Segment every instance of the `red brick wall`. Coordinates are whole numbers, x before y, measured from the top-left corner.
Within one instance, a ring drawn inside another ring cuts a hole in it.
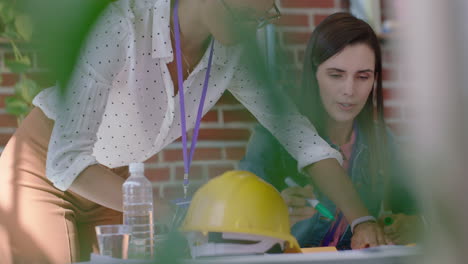
[[[227,170],[234,169],[244,154],[246,144],[255,122],[251,115],[230,95],[226,94],[204,118],[201,129],[199,141],[192,166],[190,178],[195,186],[200,185],[208,179],[216,176]],[[349,6],[348,0],[276,0],[283,15],[278,24],[279,39],[287,51],[293,55],[295,68],[299,70],[306,42],[315,25],[328,15],[335,12],[347,10]],[[172,198],[180,194],[182,190],[183,163],[181,149],[181,142],[177,141],[155,156],[147,162],[147,175],[155,184],[155,189],[161,197]],[[386,40],[383,42],[384,64],[384,80],[386,111],[386,119],[389,125],[396,128],[406,119],[406,111],[399,101],[399,90],[403,88],[399,85],[400,74],[397,70],[396,58],[392,41]],[[5,114],[3,98],[12,93],[12,88],[18,77],[8,72],[3,63],[4,58],[10,54],[7,50],[0,48],[0,71],[3,77],[3,81],[0,85],[0,146],[4,146],[16,126],[15,119]],[[386,0],[383,3],[383,16],[389,16]]]

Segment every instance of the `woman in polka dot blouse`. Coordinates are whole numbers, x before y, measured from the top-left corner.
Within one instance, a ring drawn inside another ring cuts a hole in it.
[[[0,263],[66,263],[87,259],[90,252],[96,250],[95,225],[121,223],[122,198],[121,187],[128,173],[126,166],[132,162],[143,162],[181,136],[179,100],[176,65],[174,58],[174,35],[170,0],[119,0],[110,4],[89,36],[83,49],[67,90],[69,96],[61,98],[56,87],[44,90],[33,100],[36,106],[13,136],[3,151],[0,161]],[[214,37],[214,53],[210,78],[204,108],[205,114],[227,89],[278,139],[298,162],[299,169],[309,172],[321,190],[335,202],[350,222],[369,214],[341,166],[342,156],[317,135],[311,123],[294,110],[275,112],[269,103],[267,90],[258,89],[260,85],[248,77],[247,70],[238,64],[241,51],[227,25],[234,22],[240,10],[247,25],[256,25],[247,21],[261,20],[269,10],[274,11],[274,0],[179,0],[179,18],[183,61],[185,108],[187,114],[187,130],[193,127],[198,106],[208,64],[209,51],[206,47],[207,38]],[[368,225],[355,234],[362,246],[366,244],[375,245],[383,243],[381,230],[375,225]],[[164,213],[156,200],[155,213]],[[288,123],[280,126],[277,120],[283,120]]]

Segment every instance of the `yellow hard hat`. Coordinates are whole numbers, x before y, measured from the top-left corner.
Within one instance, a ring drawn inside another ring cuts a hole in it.
[[[286,242],[287,252],[300,252],[299,246],[295,237],[291,235],[290,230],[288,209],[279,192],[271,185],[252,173],[245,171],[229,171],[215,178],[214,178],[201,187],[194,195],[183,224],[181,230],[185,232],[199,232],[205,234],[211,232],[244,234],[272,238]]]

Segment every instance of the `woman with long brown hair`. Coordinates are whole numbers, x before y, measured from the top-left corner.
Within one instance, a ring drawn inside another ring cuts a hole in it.
[[[382,71],[382,61],[379,40],[370,25],[348,13],[336,13],[328,17],[315,28],[309,40],[304,60],[302,84],[292,91],[293,99],[300,112],[310,120],[316,127],[319,135],[344,156],[343,168],[347,170],[353,184],[373,217],[367,217],[365,222],[346,218],[342,209],[324,195],[320,187],[317,193],[319,200],[335,214],[335,221],[326,220],[326,216],[319,213],[307,205],[306,199],[314,198],[312,185],[316,186],[320,183],[314,177],[297,170],[297,162],[276,140],[265,128],[258,127],[250,141],[246,156],[241,162],[241,168],[255,173],[273,184],[282,194],[290,208],[290,217],[293,224],[292,232],[297,238],[301,246],[337,246],[341,248],[360,248],[359,243],[355,237],[351,240],[351,235],[366,225],[374,225],[380,211],[388,183],[386,178],[400,176],[401,171],[396,171],[398,154],[394,148],[395,142],[389,131],[385,127],[383,116]],[[288,187],[285,180],[289,176],[306,187]],[[402,208],[391,204],[397,213]],[[384,238],[383,244],[393,242],[388,238]],[[407,193],[394,189],[399,195]],[[311,137],[310,142],[315,142]]]

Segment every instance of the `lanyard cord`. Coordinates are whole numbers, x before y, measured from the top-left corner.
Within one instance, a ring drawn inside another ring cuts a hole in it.
[[[340,225],[343,216],[342,212],[340,212],[335,223],[331,229],[329,230],[325,236],[322,241],[322,246],[325,247],[329,246],[329,245],[332,241],[339,225]]]
[[[185,105],[183,85],[182,53],[180,41],[180,29],[178,12],[179,2],[180,1],[176,0],[173,12],[173,21],[175,29],[174,32],[176,56],[178,83],[178,88],[180,109],[181,125],[181,130],[183,149],[184,171],[184,179],[183,183],[184,193],[184,197],[186,199],[189,182],[188,176],[191,163],[196,145],[203,109],[203,107],[206,96],[210,74],[212,61],[214,46],[214,40],[212,40],[210,46],[211,46],[208,64],[206,72],[205,79],[195,124],[194,129],[194,133],[191,144],[189,157],[187,154],[187,137],[186,124]]]

